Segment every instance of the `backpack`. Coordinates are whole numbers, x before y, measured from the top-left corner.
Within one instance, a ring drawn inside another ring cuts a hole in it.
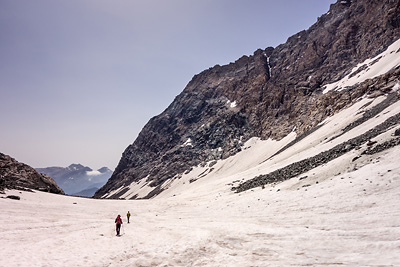
[[[116,220],[116,224],[122,224],[122,222],[120,217],[117,217]]]

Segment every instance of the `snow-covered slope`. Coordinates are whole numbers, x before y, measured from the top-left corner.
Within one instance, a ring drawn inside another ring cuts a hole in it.
[[[288,37],[286,42],[277,46],[258,49],[251,55],[241,57],[227,65],[216,65],[193,76],[182,91],[163,112],[149,120],[133,142],[126,147],[113,174],[104,186],[95,193],[95,198],[152,198],[160,194],[169,194],[168,184],[176,184],[181,176],[187,177],[192,176],[192,182],[197,179],[197,175],[183,173],[201,169],[196,167],[208,163],[209,170],[214,169],[210,176],[217,170],[213,165],[215,160],[226,159],[241,151],[243,142],[255,137],[278,140],[288,136],[292,131],[301,136],[330,116],[334,115],[367,94],[386,94],[389,87],[393,87],[400,74],[400,8],[399,1],[388,0],[382,1],[355,0],[349,1],[337,0],[330,6],[329,11],[318,18],[316,22],[307,29]],[[204,179],[207,173],[199,172]],[[372,78],[371,82],[364,81]]]
[[[382,53],[372,58],[368,59],[354,67],[348,75],[344,78],[338,81],[331,84],[326,85],[325,87],[324,94],[332,90],[342,90],[348,87],[353,86],[368,79],[374,78],[386,73],[392,69],[400,65],[400,39],[391,45]]]
[[[321,152],[326,151],[351,139],[361,135],[377,126],[396,114],[400,113],[400,103],[397,102],[357,127],[343,134],[342,130],[384,100],[386,95],[373,99],[366,97],[360,100],[355,104],[342,112],[327,119],[320,128],[308,136],[277,155],[275,155],[280,149],[296,138],[295,131],[280,141],[268,140],[264,141],[257,138],[250,139],[243,147],[243,151],[225,160],[209,162],[204,166],[199,166],[184,174],[162,184],[163,191],[155,198],[161,198],[179,195],[191,195],[201,193],[205,195],[222,191],[228,193],[239,181],[243,181],[253,178],[258,175],[265,174],[284,167],[294,162],[298,162],[316,155]],[[128,190],[120,197],[128,199],[135,197],[139,198],[147,196],[155,188],[149,186],[146,177],[139,182],[131,184]],[[352,169],[356,163],[362,162],[368,157],[364,156],[355,163],[351,161],[352,158],[359,157],[368,146],[364,145],[351,151],[342,157],[347,159],[340,165],[344,172]],[[395,128],[391,128],[385,133],[375,138],[381,143],[391,139]],[[121,188],[109,194],[113,194],[126,188]],[[325,176],[318,179],[326,179]],[[338,137],[331,140],[334,136]]]
[[[281,168],[291,163],[310,157],[364,133],[400,112],[400,101],[388,106],[375,116],[341,135],[342,129],[384,100],[386,95],[375,99],[363,98],[354,105],[326,120],[319,129],[277,155],[272,155],[296,137],[294,132],[281,141],[252,139],[243,146],[243,151],[231,158],[198,167],[167,185],[167,189],[154,199],[146,200],[97,200],[60,196],[39,192],[34,193],[11,191],[5,193],[21,196],[21,201],[0,198],[0,266],[400,266],[400,207],[398,203],[400,196],[400,146],[397,145],[377,153],[361,154],[367,149],[397,138],[393,133],[400,127],[399,122],[368,142],[329,162],[291,179],[238,193],[230,189],[241,181]],[[130,224],[124,223],[122,237],[115,237],[114,220],[119,213],[124,217],[128,210],[133,214]],[[148,188],[142,183],[134,191],[125,193],[127,198],[131,194],[146,195]]]
[[[281,153],[277,153],[296,138],[296,128],[286,137],[278,141],[269,139],[264,141],[254,137],[242,145],[242,151],[233,156],[223,160],[206,162],[182,174],[177,174],[173,179],[167,179],[156,188],[150,176],[145,177],[139,181],[125,182],[118,188],[102,195],[102,198],[109,198],[117,195],[121,198],[126,199],[149,198],[171,196],[179,194],[190,194],[194,191],[199,191],[204,183],[206,187],[211,183],[216,183],[214,191],[221,191],[221,185],[253,178],[258,175],[262,175],[286,166],[294,162],[301,161],[333,148],[372,129],[389,117],[398,113],[397,103],[387,111],[382,111],[378,118],[371,118],[361,125],[342,135],[342,129],[363,116],[378,104],[386,99],[387,95],[376,97],[383,91],[393,95],[400,92],[400,81],[392,78],[399,74],[400,58],[400,38],[380,54],[365,61],[353,69],[349,70],[349,74],[342,79],[332,84],[326,85],[324,93],[334,90],[338,91],[351,90],[362,83],[375,78],[378,79],[386,74],[386,83],[382,91],[374,89],[375,96],[364,95],[351,107],[327,119],[318,130]],[[340,137],[328,142],[332,138],[338,134]],[[191,144],[191,139],[188,139],[184,145]],[[358,156],[364,150],[358,150],[358,154],[354,152]]]

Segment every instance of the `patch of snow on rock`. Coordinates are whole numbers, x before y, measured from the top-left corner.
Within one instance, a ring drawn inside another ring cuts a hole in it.
[[[189,146],[193,147],[192,140],[191,138],[188,138],[183,145],[180,146],[183,147]]]
[[[371,79],[384,74],[400,65],[400,39],[391,45],[383,52],[375,57],[370,59],[368,59],[354,67],[350,74],[345,77],[339,81],[326,85],[325,84],[324,94],[332,90],[337,90],[339,91],[345,89],[348,87],[353,86],[366,80]],[[358,70],[364,66],[363,70]],[[356,71],[359,71],[357,74]]]
[[[400,89],[400,82],[399,81],[393,86],[392,90],[395,91],[399,91]]]

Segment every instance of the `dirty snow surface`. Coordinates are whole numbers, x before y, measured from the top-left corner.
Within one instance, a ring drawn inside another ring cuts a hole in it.
[[[367,110],[383,100],[384,96],[374,100],[365,98],[346,110],[326,120],[318,130],[272,158],[275,152],[295,138],[295,132],[280,141],[252,139],[244,144],[243,151],[231,158],[206,166],[200,166],[165,186],[165,191],[155,199],[145,200],[98,200],[56,195],[42,192],[7,191],[0,196],[0,266],[400,266],[400,149],[399,145],[371,155],[360,154],[367,148],[366,144],[306,173],[280,183],[268,185],[239,193],[232,192],[231,188],[238,183],[272,171],[286,165],[317,154],[373,128],[391,116],[400,113],[399,101],[388,107],[375,117],[341,135],[341,129],[361,116]],[[377,144],[396,138],[393,131],[400,128],[398,124],[370,141]],[[120,213],[124,221],[121,237],[115,235],[114,219]],[[130,210],[132,223],[127,223],[125,214]],[[20,200],[8,199],[8,195],[21,196]],[[133,193],[140,195],[140,187]]]

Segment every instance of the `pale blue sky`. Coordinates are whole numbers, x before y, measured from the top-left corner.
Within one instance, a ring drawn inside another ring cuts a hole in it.
[[[106,166],[114,170],[125,148],[134,141],[140,131],[150,118],[162,112],[184,88],[194,75],[217,64],[223,65],[236,60],[243,55],[251,55],[255,50],[284,43],[288,37],[311,26],[336,0],[142,0],[0,0],[0,151],[34,167],[67,166],[72,163],[80,163],[95,169]]]

